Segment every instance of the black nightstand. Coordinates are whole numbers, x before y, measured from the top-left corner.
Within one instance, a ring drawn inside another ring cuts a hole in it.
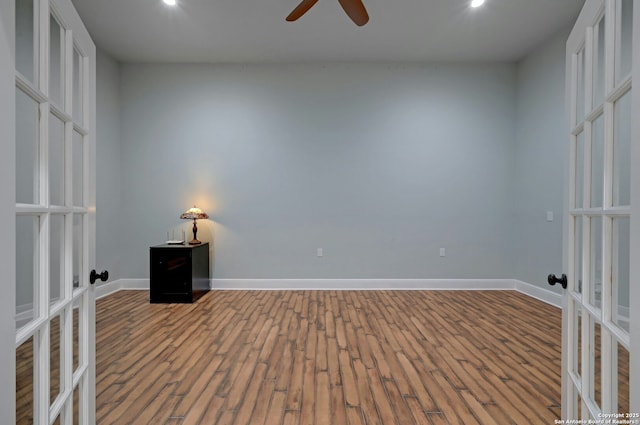
[[[158,245],[150,248],[150,303],[192,303],[210,290],[209,269],[209,243],[203,243],[198,245]]]

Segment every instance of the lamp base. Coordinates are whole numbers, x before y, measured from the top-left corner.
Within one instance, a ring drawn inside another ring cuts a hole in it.
[[[193,235],[193,239],[188,243],[191,245],[197,245],[202,243],[201,241],[197,240],[197,229],[196,220],[194,217],[193,222],[193,229],[192,227]]]

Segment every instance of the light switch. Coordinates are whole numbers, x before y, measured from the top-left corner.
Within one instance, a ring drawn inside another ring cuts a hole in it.
[[[547,211],[546,214],[546,221],[548,222],[552,222],[554,220],[554,216],[553,211]]]

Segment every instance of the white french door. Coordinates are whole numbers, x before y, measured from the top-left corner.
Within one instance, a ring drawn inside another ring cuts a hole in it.
[[[15,270],[16,424],[95,424],[95,295],[89,281],[90,265],[95,262],[95,47],[70,0],[15,0],[13,12],[15,19]]]
[[[639,203],[637,183],[638,163],[640,144],[637,122],[640,116],[637,96],[633,89],[634,71],[633,60],[638,61],[638,2],[634,0],[587,0],[567,43],[567,99],[570,135],[570,160],[566,227],[568,288],[563,297],[563,369],[562,414],[564,419],[600,420],[613,419],[612,414],[623,414],[619,419],[640,421],[638,395],[640,389],[638,333],[639,297],[639,268],[630,261],[639,254],[635,245],[639,235],[636,211]]]

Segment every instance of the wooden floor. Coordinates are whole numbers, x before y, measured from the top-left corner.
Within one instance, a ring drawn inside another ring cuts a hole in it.
[[[560,310],[513,291],[217,291],[209,293],[195,304],[149,305],[147,292],[122,291],[97,302],[97,424],[159,424],[176,425],[199,424],[503,424],[552,424],[560,415]]]

